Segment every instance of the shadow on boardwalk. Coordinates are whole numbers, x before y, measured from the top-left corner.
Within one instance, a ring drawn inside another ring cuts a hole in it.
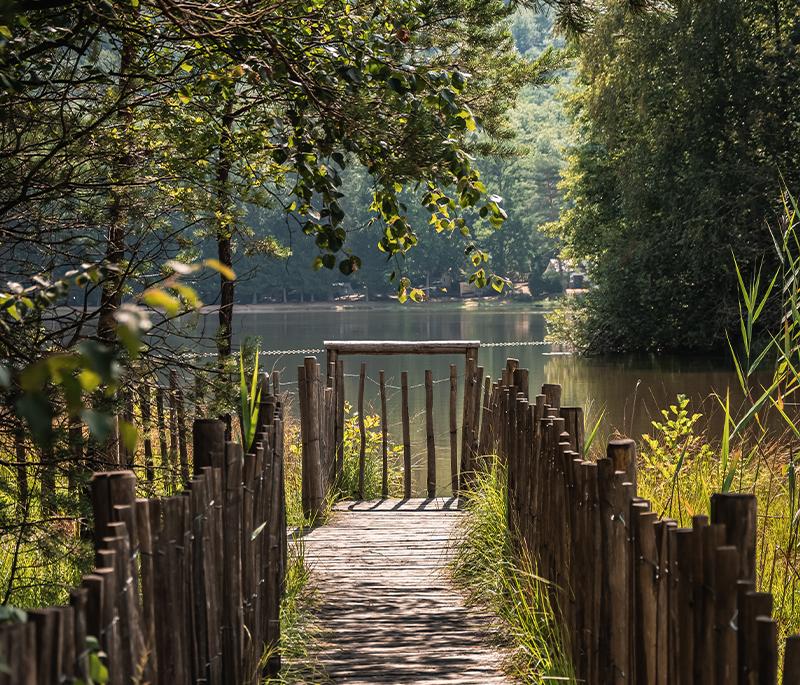
[[[339,503],[329,524],[312,530],[305,535],[306,558],[312,569],[312,580],[319,592],[316,620],[324,633],[319,660],[333,683],[341,683],[506,683],[499,667],[504,654],[490,646],[490,617],[465,606],[462,597],[447,578],[446,568],[450,553],[448,546],[456,522],[462,515],[455,500],[411,500]]]

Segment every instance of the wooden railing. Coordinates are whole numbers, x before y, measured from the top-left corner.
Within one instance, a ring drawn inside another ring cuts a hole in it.
[[[632,440],[609,441],[605,457],[593,462],[584,454],[583,413],[580,408],[561,406],[561,386],[545,384],[540,395],[529,397],[527,372],[510,359],[500,381],[486,385],[480,453],[498,455],[508,468],[508,521],[517,544],[526,547],[548,587],[559,615],[578,681],[600,685],[635,683],[639,685],[776,684],[778,669],[777,626],[772,616],[772,595],[756,591],[756,498],[746,494],[713,494],[710,503],[710,517],[694,516],[692,528],[679,528],[675,521],[659,518],[647,501],[637,497],[636,448]],[[786,640],[782,679],[785,685],[800,683],[800,635]]]
[[[344,355],[458,355],[464,357],[464,377],[465,389],[462,406],[461,455],[460,464],[459,457],[456,398],[457,394],[457,365],[450,365],[449,384],[449,428],[452,495],[456,496],[461,486],[460,475],[472,471],[471,462],[477,450],[481,385],[484,368],[478,367],[479,341],[326,341],[327,361],[326,381],[315,357],[307,357],[298,371],[298,389],[301,421],[303,489],[303,506],[306,516],[313,521],[323,512],[326,499],[342,473],[344,458],[345,394]],[[433,395],[433,376],[427,370],[420,386],[425,388],[426,440],[426,495],[434,498],[437,493]],[[412,496],[412,461],[409,404],[409,375],[404,370],[400,376],[403,456],[403,494],[406,499]],[[363,498],[366,448],[364,393],[368,367],[363,361],[360,365],[357,404],[357,417],[360,436],[359,475],[357,498]],[[379,370],[377,382],[380,388],[382,445],[382,496],[388,497],[388,440],[386,387],[384,370]]]
[[[136,499],[136,477],[132,471],[97,472],[91,481],[96,567],[70,595],[70,605],[27,611],[27,621],[0,623],[0,685],[50,685],[73,682],[76,677],[88,683],[95,654],[86,646],[89,635],[99,640],[111,685],[126,685],[137,682],[164,685],[257,683],[280,668],[280,607],[287,551],[283,472],[283,413],[279,398],[263,392],[256,438],[251,452],[243,454],[241,445],[225,441],[225,424],[216,420],[195,420],[193,431],[193,476],[182,494],[159,499]]]

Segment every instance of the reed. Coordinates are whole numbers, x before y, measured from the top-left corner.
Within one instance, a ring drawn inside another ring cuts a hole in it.
[[[529,556],[514,549],[507,524],[506,503],[507,475],[505,469],[496,458],[488,462],[489,468],[477,472],[472,490],[466,496],[466,514],[458,525],[454,542],[455,547],[451,570],[454,580],[465,593],[469,603],[485,606],[497,619],[492,631],[509,653],[503,667],[511,678],[536,685],[554,682],[575,682],[554,609],[550,603],[545,581],[537,575],[534,561]]]

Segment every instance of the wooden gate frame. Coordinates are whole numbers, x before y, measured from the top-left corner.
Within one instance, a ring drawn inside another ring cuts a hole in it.
[[[473,454],[476,448],[477,436],[474,424],[475,410],[480,404],[480,381],[478,368],[479,340],[407,341],[379,340],[364,340],[362,341],[323,341],[326,354],[327,384],[335,389],[336,398],[335,425],[335,437],[337,448],[337,464],[341,464],[343,459],[343,436],[344,416],[343,367],[339,358],[348,355],[399,355],[403,354],[426,355],[446,355],[463,354],[465,359],[461,452],[460,489],[464,489],[464,475],[471,470]]]

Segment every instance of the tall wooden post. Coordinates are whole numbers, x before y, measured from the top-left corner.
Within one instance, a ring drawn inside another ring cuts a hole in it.
[[[402,425],[403,441],[404,465],[404,498],[409,499],[411,496],[411,454],[410,431],[409,413],[408,396],[408,375],[407,371],[401,371],[401,378]]]
[[[425,370],[426,425],[427,467],[427,497],[432,500],[436,495],[436,467],[435,444],[433,409],[433,383],[431,370]]]
[[[382,456],[382,489],[381,493],[383,498],[388,498],[389,494],[388,481],[388,428],[385,383],[385,374],[384,370],[379,370],[379,377],[380,394],[381,412]]]
[[[458,456],[457,433],[457,410],[456,406],[457,392],[457,366],[451,363],[450,368],[449,418],[450,450],[451,480],[451,488],[453,497],[457,496],[458,490]]]
[[[359,382],[358,407],[358,419],[360,439],[358,482],[358,491],[357,496],[359,500],[364,499],[364,489],[366,458],[366,435],[364,417],[364,398],[366,367],[366,363],[362,362],[360,367]]]

